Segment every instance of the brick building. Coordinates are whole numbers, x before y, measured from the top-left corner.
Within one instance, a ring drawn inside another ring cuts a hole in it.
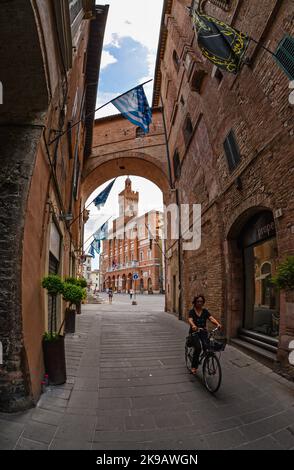
[[[103,250],[100,259],[100,269],[102,286],[103,290],[112,287],[113,291],[125,293],[132,289],[142,293],[156,293],[163,292],[164,288],[163,282],[164,280],[164,261],[161,238],[162,218],[162,214],[157,211],[150,211],[139,217],[138,212],[139,192],[132,191],[132,186],[130,178],[125,179],[125,188],[119,195],[119,217],[113,221],[113,227],[109,234],[108,240],[103,241]],[[136,272],[139,276],[138,280],[133,281],[133,276]]]
[[[9,2],[1,2],[0,15],[0,43],[1,81],[3,85],[3,103],[0,107],[1,164],[0,187],[1,264],[0,271],[1,284],[0,301],[0,340],[3,345],[3,363],[0,367],[0,410],[14,411],[31,406],[38,398],[44,373],[42,346],[42,338],[50,322],[51,305],[46,292],[41,286],[41,279],[49,273],[56,273],[62,276],[77,275],[80,248],[82,244],[83,216],[78,217],[82,207],[80,196],[80,178],[83,165],[91,152],[93,125],[97,91],[97,84],[108,6],[96,6],[94,0],[79,0],[43,1],[13,0]],[[60,296],[54,307],[56,314],[54,329],[58,330],[62,321],[65,305]],[[70,125],[82,121],[70,130]],[[78,219],[70,226],[72,218]]]
[[[262,44],[273,52],[283,37],[294,34],[294,3],[290,0],[281,1],[271,0],[246,2],[242,0],[215,1],[166,0],[164,4],[155,78],[153,106],[164,106],[174,183],[177,190],[179,203],[202,203],[202,243],[198,251],[182,251],[179,268],[179,243],[168,242],[167,289],[167,308],[186,316],[193,296],[197,293],[204,293],[208,307],[224,324],[228,337],[237,344],[272,361],[278,361],[286,369],[293,371],[288,362],[289,342],[294,339],[294,314],[292,293],[277,292],[269,281],[278,263],[294,251],[293,191],[294,185],[293,155],[294,151],[294,109],[289,100],[289,78],[275,62],[271,54],[262,48]],[[238,75],[229,74],[218,69],[200,54],[188,9],[193,3],[205,12],[251,35],[258,43],[251,42],[247,54],[249,60]],[[173,202],[173,194],[167,194],[167,201]]]

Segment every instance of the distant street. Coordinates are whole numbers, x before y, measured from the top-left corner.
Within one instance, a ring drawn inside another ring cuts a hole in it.
[[[188,327],[174,316],[163,312],[164,296],[137,296],[138,306],[132,306],[128,295],[114,294],[113,304],[109,306],[107,297],[103,294],[104,304],[84,305],[82,314],[78,318],[77,334],[67,336],[67,366],[68,382],[63,386],[48,388],[35,409],[16,415],[0,414],[0,449],[152,449],[294,449],[294,385],[275,374],[271,370],[231,347],[227,347],[221,358],[223,369],[223,382],[220,391],[214,396],[210,395],[204,387],[200,376],[196,379],[187,372],[184,361],[184,342]]]

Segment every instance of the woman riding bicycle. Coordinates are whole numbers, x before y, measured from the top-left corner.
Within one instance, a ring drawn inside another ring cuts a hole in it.
[[[205,351],[207,346],[208,338],[208,333],[206,328],[206,324],[207,320],[214,324],[219,328],[221,328],[221,324],[211,315],[207,309],[203,308],[205,303],[205,299],[203,295],[199,295],[194,298],[192,303],[194,308],[189,311],[189,319],[188,319],[190,326],[189,334],[191,335],[192,340],[192,344],[194,349],[191,372],[196,375],[199,363],[199,357],[201,352],[202,346]]]

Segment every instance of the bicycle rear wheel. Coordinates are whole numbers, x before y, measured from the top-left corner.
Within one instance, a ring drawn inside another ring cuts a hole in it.
[[[215,354],[209,354],[204,358],[203,369],[203,374],[204,382],[205,386],[209,392],[214,393],[218,390],[221,384],[222,377],[222,373],[220,363],[218,359]]]
[[[191,348],[186,345],[185,346],[185,361],[187,369],[191,372],[192,365],[193,349],[194,348]]]

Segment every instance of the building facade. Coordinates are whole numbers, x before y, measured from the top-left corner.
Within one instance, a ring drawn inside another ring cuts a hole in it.
[[[114,292],[126,293],[131,289],[141,293],[163,293],[164,289],[163,278],[164,267],[163,246],[160,234],[162,227],[162,214],[157,211],[151,211],[139,217],[138,212],[139,193],[132,190],[131,178],[127,178],[125,182],[125,188],[119,195],[119,217],[113,221],[113,227],[107,240],[103,241],[103,250],[100,259],[101,282],[104,290],[112,287]],[[134,274],[138,274],[138,280],[133,279]]]
[[[205,294],[207,307],[224,325],[228,337],[237,344],[273,362],[294,374],[289,362],[289,342],[294,339],[294,314],[292,293],[277,292],[270,280],[279,263],[294,252],[294,174],[293,170],[294,108],[289,99],[289,78],[267,50],[274,51],[284,37],[294,35],[294,3],[290,0],[279,2],[273,0],[245,2],[241,0],[217,1],[166,0],[164,5],[155,79],[153,106],[163,105],[166,122],[173,182],[178,194],[178,203],[201,204],[202,220],[201,247],[195,251],[182,251],[179,270],[179,244],[171,241],[167,245],[167,308],[186,317],[194,294]],[[221,20],[252,36],[257,42],[250,41],[246,63],[238,75],[226,73],[217,68],[200,53],[188,8],[192,3],[205,13]]]
[[[1,160],[0,193],[1,256],[2,264],[0,269],[2,282],[0,297],[0,340],[3,346],[3,362],[0,366],[0,410],[15,411],[32,406],[39,397],[44,370],[42,348],[42,338],[50,323],[52,311],[54,316],[54,328],[57,332],[61,324],[66,306],[60,296],[52,308],[52,300],[41,286],[41,279],[50,273],[62,276],[74,276],[78,274],[84,221],[80,192],[80,181],[83,164],[91,152],[93,126],[99,68],[108,7],[95,5],[95,0],[79,0],[43,1],[14,0],[0,4],[1,80],[3,86],[3,103],[0,108]]]

